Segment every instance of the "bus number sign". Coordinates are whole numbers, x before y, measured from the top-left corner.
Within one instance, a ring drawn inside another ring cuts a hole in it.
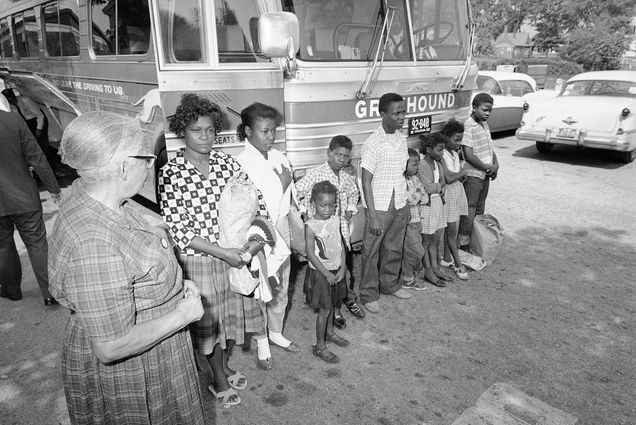
[[[431,125],[432,115],[419,115],[412,117],[408,118],[408,135],[412,135],[431,132]]]

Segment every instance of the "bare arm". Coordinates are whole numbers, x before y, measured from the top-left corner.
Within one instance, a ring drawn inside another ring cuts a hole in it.
[[[362,170],[362,186],[364,197],[366,202],[367,210],[367,218],[369,221],[369,228],[371,233],[377,236],[381,234],[381,226],[380,221],[375,208],[372,188],[372,184],[373,174],[369,171],[363,167]]]
[[[92,350],[102,363],[111,363],[115,361],[142,353],[146,351],[192,322],[199,320],[203,314],[203,308],[201,303],[199,291],[191,281],[185,281],[186,295],[177,305],[174,310],[163,316],[132,326],[129,332],[123,336],[109,342],[92,342]]]
[[[199,236],[195,236],[188,245],[188,247],[198,251],[206,253],[224,261],[233,267],[240,268],[245,264],[241,258],[242,250],[235,248],[225,248],[211,242]]]
[[[474,167],[478,169],[483,171],[487,171],[492,165],[487,165],[477,158],[474,154],[473,148],[466,146],[462,146],[463,151],[465,160]]]

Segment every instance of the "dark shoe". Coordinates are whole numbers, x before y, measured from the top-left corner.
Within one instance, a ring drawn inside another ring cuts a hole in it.
[[[325,340],[328,341],[332,342],[337,345],[341,347],[347,347],[350,343],[349,341],[344,338],[337,335],[337,334],[334,333],[330,335],[326,335]]]
[[[44,305],[48,307],[51,306],[59,305],[59,304],[55,298],[51,297],[44,299]]]
[[[365,317],[365,313],[358,303],[354,301],[353,303],[345,304],[347,308],[350,312],[353,315],[360,318],[364,318]]]
[[[260,369],[265,370],[271,370],[273,367],[272,363],[271,358],[266,358],[268,359],[260,360],[262,359],[257,359],[257,365]]]
[[[335,311],[333,321],[334,319],[334,325],[339,329],[344,329],[346,326],[346,321],[342,315],[339,311]]]
[[[428,277],[424,277],[426,278],[424,279],[433,285],[442,288],[447,286],[445,282],[440,279],[436,278],[437,279],[432,279]]]
[[[11,295],[2,293],[0,293],[0,297],[9,299],[10,300],[14,301],[18,301],[22,299],[22,294],[15,295]]]
[[[340,361],[339,357],[332,352],[328,350],[326,346],[322,349],[318,349],[314,346],[312,346],[312,351],[313,355],[320,358],[325,361],[325,362],[334,364],[339,362]]]

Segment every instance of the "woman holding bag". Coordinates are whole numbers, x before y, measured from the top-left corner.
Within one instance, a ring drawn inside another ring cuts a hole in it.
[[[243,345],[246,333],[263,333],[265,321],[258,302],[253,298],[245,297],[231,290],[228,275],[230,268],[243,268],[264,244],[252,241],[244,249],[219,245],[219,229],[218,203],[229,178],[243,170],[231,156],[213,149],[214,140],[223,123],[223,115],[217,105],[192,93],[186,93],[170,120],[170,130],[185,139],[185,148],[177,152],[176,156],[161,168],[158,179],[162,215],[180,252],[180,258],[186,277],[198,283],[202,298],[204,312],[203,319],[192,327],[193,341],[198,352],[206,356],[213,373],[213,384],[207,388],[225,407],[239,404],[241,400],[235,390],[247,388],[246,376],[228,367],[228,340]],[[259,214],[267,215],[262,198],[259,193]]]

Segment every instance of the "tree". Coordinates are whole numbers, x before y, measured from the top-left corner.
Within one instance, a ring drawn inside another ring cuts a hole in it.
[[[583,65],[585,70],[595,70],[618,69],[620,64],[620,58],[627,46],[625,21],[621,18],[602,15],[586,27],[577,28],[568,34],[563,45],[559,50],[560,55],[565,59],[574,61]]]

